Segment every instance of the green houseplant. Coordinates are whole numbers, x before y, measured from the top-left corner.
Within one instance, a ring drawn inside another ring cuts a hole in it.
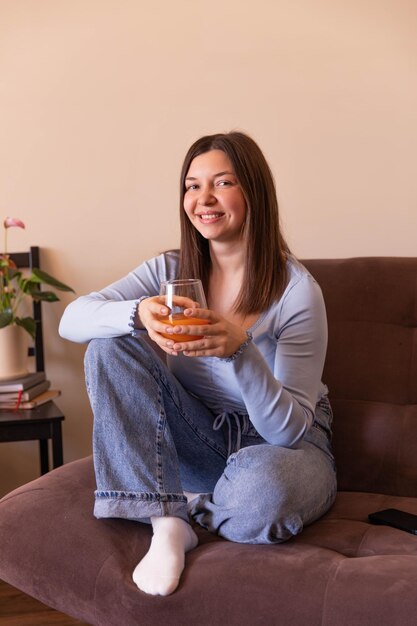
[[[23,305],[26,300],[53,302],[59,299],[53,290],[41,290],[41,286],[45,284],[62,291],[73,291],[70,287],[37,268],[32,268],[29,276],[18,269],[8,254],[7,243],[8,230],[13,227],[26,228],[21,219],[8,217],[3,221],[4,231],[4,246],[3,251],[0,255],[0,381],[7,380],[26,375],[28,371],[26,367],[27,363],[29,336],[34,339],[36,335],[36,323],[34,319],[21,313],[24,309]]]
[[[25,276],[23,272],[16,268],[7,251],[7,240],[8,230],[13,227],[25,228],[25,224],[18,218],[7,217],[3,222],[4,230],[4,249],[0,256],[0,329],[15,325],[21,327],[34,339],[36,334],[36,325],[34,319],[28,316],[23,317],[18,314],[24,299],[30,298],[37,301],[54,302],[59,300],[55,292],[50,290],[41,290],[41,285],[45,284],[61,291],[73,291],[72,288],[59,281],[47,273],[34,267],[29,276]]]

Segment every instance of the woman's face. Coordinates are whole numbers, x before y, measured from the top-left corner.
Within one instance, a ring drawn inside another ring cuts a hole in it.
[[[234,242],[241,239],[246,213],[246,204],[243,193],[237,179],[231,163],[225,152],[216,149],[202,154],[194,158],[190,165],[185,181],[186,191],[184,197],[184,209],[191,222],[203,237],[211,241]]]

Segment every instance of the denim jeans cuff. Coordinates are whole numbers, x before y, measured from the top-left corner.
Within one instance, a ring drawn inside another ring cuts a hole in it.
[[[180,494],[172,496],[163,497],[159,494],[144,494],[142,499],[141,494],[133,495],[119,495],[115,497],[107,496],[100,492],[99,496],[96,491],[96,496],[94,508],[94,516],[97,518],[120,518],[138,521],[148,521],[150,517],[172,516],[181,518],[189,523],[189,516],[187,510],[187,503],[185,497]]]

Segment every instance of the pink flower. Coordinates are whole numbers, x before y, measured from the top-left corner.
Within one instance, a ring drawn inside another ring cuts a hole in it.
[[[19,219],[17,218],[7,217],[4,221],[4,228],[17,227],[19,227],[25,229],[25,224]]]

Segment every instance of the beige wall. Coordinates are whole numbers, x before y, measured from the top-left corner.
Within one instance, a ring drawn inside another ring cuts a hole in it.
[[[190,143],[202,134],[238,128],[249,132],[262,146],[276,175],[282,217],[291,246],[300,257],[338,257],[362,255],[415,255],[417,251],[416,115],[417,107],[417,3],[413,0],[186,0],[147,2],[140,0],[0,0],[0,216],[18,216],[26,222],[27,230],[9,232],[13,249],[35,244],[42,246],[44,268],[73,286],[79,294],[103,287],[151,255],[178,244],[177,209],[177,181],[181,160]],[[67,416],[64,428],[66,462],[90,453],[91,416],[83,384],[82,363],[84,347],[63,341],[57,335],[57,325],[69,295],[58,304],[45,306],[47,371],[53,385],[63,390],[59,404]],[[0,494],[37,475],[36,443],[0,444]]]

